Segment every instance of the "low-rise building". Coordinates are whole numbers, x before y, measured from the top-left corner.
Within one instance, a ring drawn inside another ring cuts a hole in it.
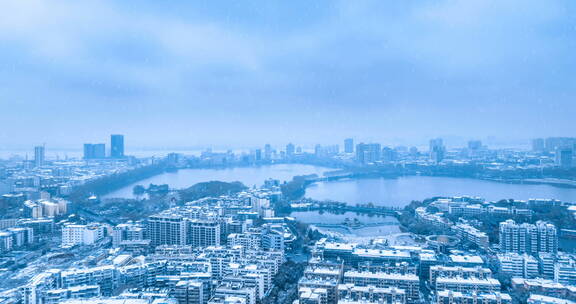
[[[436,292],[436,303],[439,304],[512,304],[512,299],[509,294],[497,292],[485,293],[478,293],[474,292],[470,293],[465,293],[456,291],[448,290],[442,290]]]

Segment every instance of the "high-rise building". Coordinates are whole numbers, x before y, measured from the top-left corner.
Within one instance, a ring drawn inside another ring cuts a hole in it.
[[[573,147],[576,143],[576,138],[568,137],[550,137],[545,139],[545,148],[548,152],[552,152],[556,150],[558,148],[569,147]]]
[[[314,148],[314,153],[316,157],[322,157],[323,151],[322,146],[320,144],[316,144]]]
[[[98,143],[100,144],[95,144],[93,145],[94,157],[98,159],[102,159],[106,157],[106,147],[104,143]]]
[[[175,214],[162,213],[148,217],[148,234],[150,238],[152,246],[165,245],[190,245],[197,247],[215,246],[220,245],[220,236],[221,238],[220,224],[214,220],[190,219]]]
[[[114,134],[116,135],[111,135],[111,148],[110,157],[115,158],[123,158],[125,154],[124,153],[124,136],[122,135]]]
[[[36,146],[34,149],[34,153],[35,157],[34,159],[34,163],[36,167],[40,167],[44,165],[45,159],[45,147],[43,146]]]
[[[83,158],[86,159],[92,159],[94,158],[93,153],[93,144],[84,144],[83,149]]]
[[[557,147],[555,153],[555,162],[556,166],[563,168],[570,168],[574,166],[574,160],[573,162],[574,155],[573,151],[574,151],[572,147]]]
[[[537,138],[532,140],[532,151],[535,152],[543,152],[545,149],[545,142],[543,138]]]
[[[254,157],[255,161],[261,161],[262,159],[262,150],[260,149],[256,149],[254,152]]]
[[[220,245],[220,225],[217,221],[207,220],[195,220],[187,220],[187,229],[186,244],[196,247],[216,246]]]
[[[381,158],[383,162],[388,163],[396,160],[398,155],[397,151],[389,147],[383,147],[382,150],[382,154]]]
[[[293,156],[295,152],[295,148],[294,144],[290,143],[286,145],[286,156],[289,158]]]
[[[272,156],[272,149],[270,144],[266,144],[264,148],[264,160],[271,160]]]
[[[535,224],[531,224],[525,223],[521,224],[517,224],[513,220],[509,220],[500,223],[499,232],[500,240],[500,252],[510,252],[536,254],[541,252],[556,253],[558,248],[558,237],[556,227],[552,224],[541,221],[539,221]]]
[[[86,143],[88,144],[84,144],[84,159],[101,159],[105,158],[106,154],[105,148],[105,144],[102,143],[98,144],[94,144]]]
[[[367,144],[361,143],[356,146],[356,160],[361,163],[371,163],[377,161],[381,159],[382,152],[380,144],[375,143]]]
[[[438,138],[430,140],[429,148],[430,158],[432,161],[436,163],[440,163],[444,158],[445,154],[445,146],[444,146],[442,138]]]
[[[348,138],[344,140],[344,152],[347,153],[354,153],[354,143],[352,138]]]
[[[165,245],[186,245],[187,228],[186,221],[181,216],[168,214],[160,214],[148,217],[148,231],[152,246]]]

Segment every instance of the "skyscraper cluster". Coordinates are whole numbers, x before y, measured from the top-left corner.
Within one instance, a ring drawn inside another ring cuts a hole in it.
[[[98,159],[102,159],[106,158],[106,145],[103,143],[99,143],[95,144],[91,143],[85,143],[83,147],[83,157],[85,160]],[[111,158],[122,158],[125,156],[124,151],[124,135],[113,134],[115,135],[111,135],[110,142],[110,154],[109,154]]]
[[[550,153],[554,153],[554,160],[556,167],[563,168],[571,168],[575,166],[576,162],[574,152],[576,149],[576,138],[572,137],[550,137],[546,138],[537,138],[532,140],[532,151],[534,152],[546,154]]]

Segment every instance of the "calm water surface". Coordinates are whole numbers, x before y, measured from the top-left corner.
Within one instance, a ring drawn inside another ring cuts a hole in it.
[[[403,206],[414,200],[420,200],[435,196],[458,196],[462,195],[479,196],[489,200],[496,200],[512,198],[525,200],[531,198],[553,198],[570,202],[576,202],[576,188],[562,188],[545,185],[532,185],[510,184],[462,178],[411,176],[394,179],[377,178],[357,179],[351,179],[317,183],[310,185],[306,191],[306,197],[321,200],[333,200],[345,202],[351,204],[372,202],[377,205],[392,206]],[[321,175],[325,172],[333,169],[309,165],[291,164],[281,164],[268,166],[219,169],[186,169],[171,173],[165,173],[130,185],[104,196],[108,198],[112,197],[133,198],[132,190],[135,185],[166,184],[175,189],[185,188],[197,183],[216,180],[229,182],[234,181],[239,181],[250,187],[262,185],[266,179],[271,178],[286,181],[297,175],[316,174]]]
[[[403,206],[414,200],[420,200],[436,196],[460,196],[464,195],[477,196],[490,200],[498,200],[511,198],[525,200],[532,198],[551,198],[571,202],[576,202],[576,188],[560,188],[547,185],[509,184],[481,180],[461,178],[411,176],[394,179],[377,178],[359,179],[351,179],[316,183],[307,188],[306,196],[313,199],[342,201],[351,204],[372,202],[376,205],[393,206]]]
[[[127,186],[104,196],[104,198],[133,198],[132,190],[135,185],[140,185],[147,186],[150,184],[168,184],[170,188],[179,189],[186,188],[200,182],[215,181],[221,181],[228,182],[239,181],[249,187],[263,185],[264,181],[270,178],[280,180],[281,182],[291,180],[293,176],[315,174],[321,175],[325,172],[334,169],[309,165],[293,164],[281,164],[276,165],[253,167],[245,167],[218,169],[185,169],[174,172],[166,173],[149,178]]]

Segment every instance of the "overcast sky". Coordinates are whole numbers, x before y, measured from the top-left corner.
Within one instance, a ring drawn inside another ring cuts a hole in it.
[[[1,0],[0,6],[0,145],[6,148],[46,143],[53,147],[80,147],[83,142],[107,142],[110,133],[126,134],[127,147],[182,147],[216,145],[245,146],[268,142],[279,144],[291,141],[302,144],[339,142],[346,137],[386,143],[424,143],[430,137],[499,139],[521,141],[536,136],[576,134],[576,1],[543,0],[345,0],[341,1],[299,0],[162,1],[154,0]]]

